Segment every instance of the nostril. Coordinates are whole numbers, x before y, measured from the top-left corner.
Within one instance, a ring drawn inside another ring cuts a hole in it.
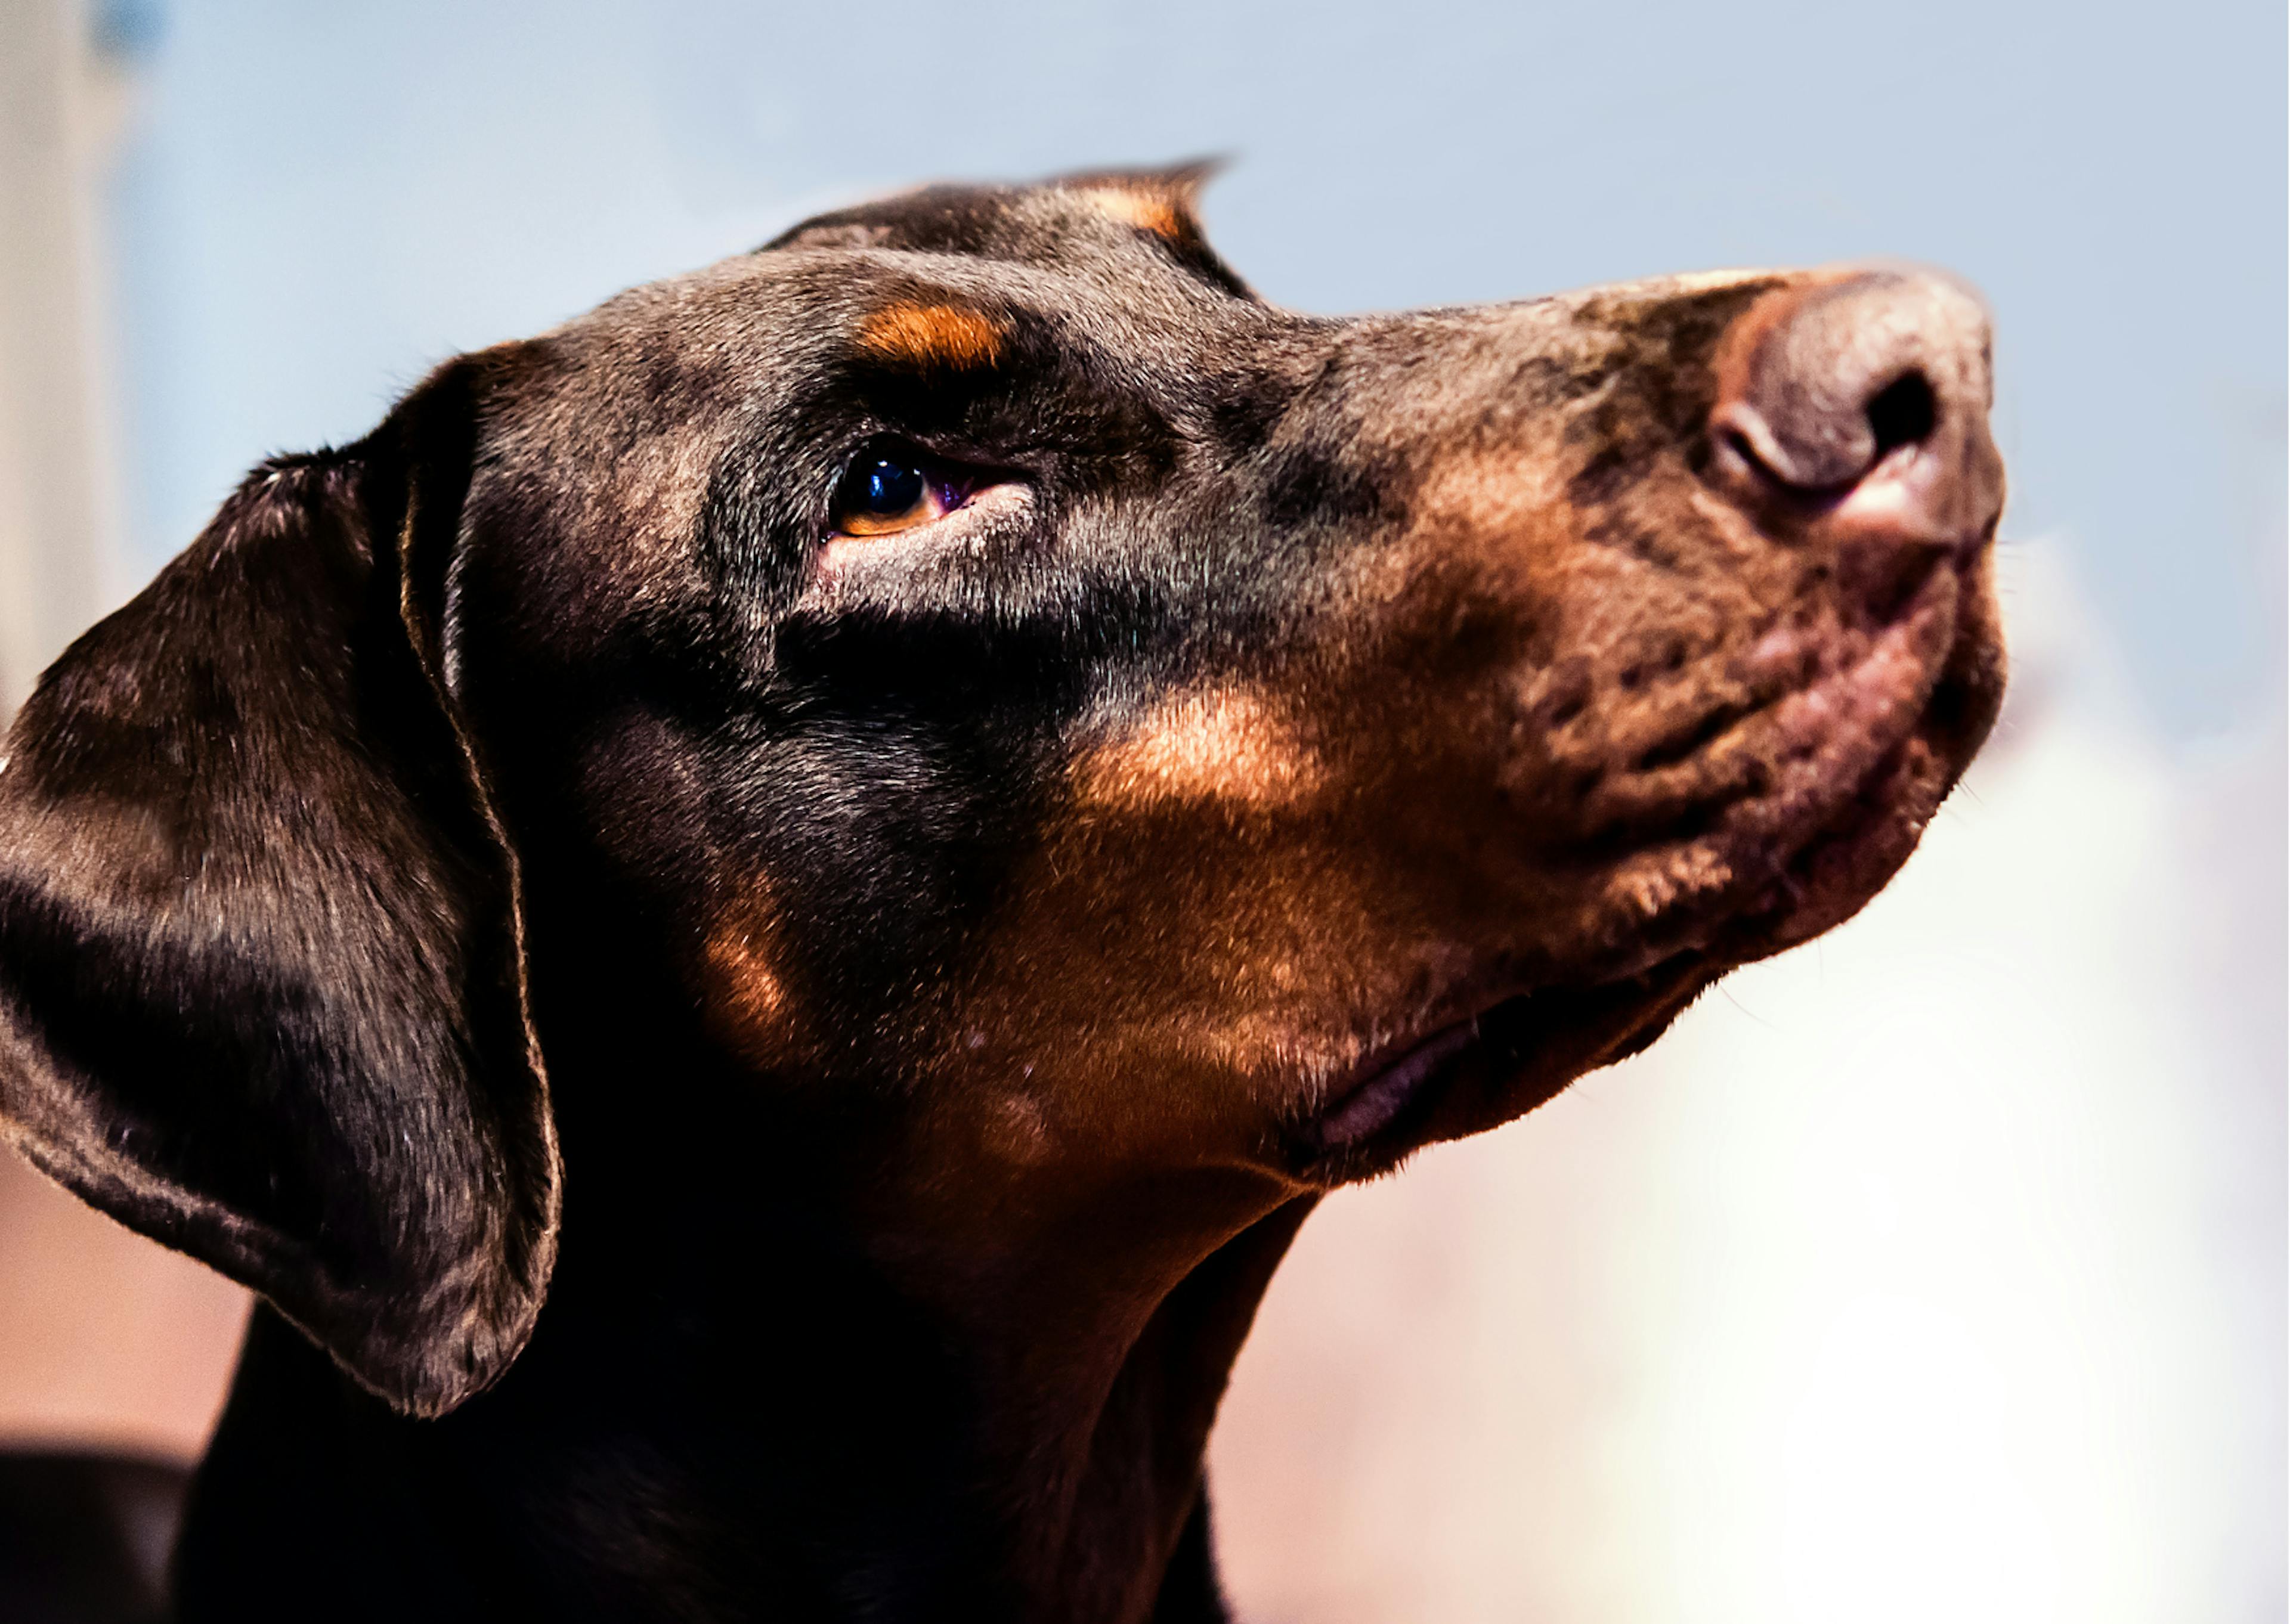
[[[1910,370],[1886,386],[1870,399],[1865,411],[1873,438],[1875,460],[1880,460],[1897,447],[1920,443],[1931,435],[1938,422],[1938,404],[1933,387],[1921,371]]]
[[[1783,488],[1820,500],[1840,497],[1902,445],[1954,446],[1958,413],[1979,414],[1987,398],[1985,314],[1975,300],[1942,278],[1918,272],[1870,271],[1816,278],[1767,292],[1733,322],[1715,359],[1717,391],[1709,427],[1725,468],[1748,467]]]

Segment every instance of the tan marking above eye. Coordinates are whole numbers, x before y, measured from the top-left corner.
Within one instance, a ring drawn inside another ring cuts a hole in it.
[[[1001,325],[980,312],[958,305],[899,302],[872,313],[861,326],[860,347],[879,356],[910,365],[968,369],[992,366],[999,360],[1004,337]]]
[[[1325,765],[1293,724],[1261,699],[1241,691],[1209,689],[1175,695],[1076,760],[1069,774],[1082,804],[1093,809],[1144,808],[1178,803],[1216,802],[1266,810],[1299,803],[1323,787]]]

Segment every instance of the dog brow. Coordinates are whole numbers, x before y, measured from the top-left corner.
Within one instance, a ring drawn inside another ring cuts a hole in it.
[[[858,337],[861,347],[880,358],[919,368],[941,367],[961,369],[991,367],[1000,359],[1004,333],[998,323],[973,309],[953,304],[907,302],[891,304],[868,316]]]

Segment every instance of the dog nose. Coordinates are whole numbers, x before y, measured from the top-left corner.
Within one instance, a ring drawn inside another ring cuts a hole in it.
[[[1986,428],[1991,393],[1990,322],[1980,299],[1958,282],[1930,271],[1884,269],[1834,274],[1766,293],[1738,318],[1720,345],[1712,428],[1721,444],[1766,483],[1825,505],[1839,519],[1921,539],[1976,541],[1992,525],[2002,501],[2002,464]]]

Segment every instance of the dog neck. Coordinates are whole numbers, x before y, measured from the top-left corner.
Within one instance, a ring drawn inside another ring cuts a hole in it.
[[[1007,1213],[956,1211],[931,1203],[883,1249],[904,1298],[921,1303],[962,1351],[979,1460],[989,1484],[985,1503],[1000,1508],[999,1546],[1021,1617],[1144,1619],[1194,1512],[1205,1513],[1201,1463],[1216,1409],[1266,1284],[1314,1201],[1253,1174],[1220,1170],[1096,1186],[1083,1204],[1047,1204],[1014,1228]]]
[[[567,1136],[574,1177],[557,1278],[534,1340],[501,1383],[438,1421],[407,1420],[362,1393],[267,1308],[260,1312],[228,1412],[201,1476],[179,1558],[183,1619],[274,1617],[249,1584],[278,1586],[275,1616],[293,1616],[301,1570],[393,1575],[369,1587],[372,1617],[460,1616],[468,1596],[500,1596],[550,1619],[942,1616],[1145,1620],[1223,1617],[1208,1550],[1201,1462],[1218,1402],[1260,1296],[1313,1200],[1225,1175],[1135,1188],[989,1236],[972,1204],[901,1204],[847,1197],[869,1187],[830,1155],[759,1178],[724,1159],[741,1134],[722,1123],[665,1178],[627,1172],[669,1165],[643,1152],[583,1162]]]

